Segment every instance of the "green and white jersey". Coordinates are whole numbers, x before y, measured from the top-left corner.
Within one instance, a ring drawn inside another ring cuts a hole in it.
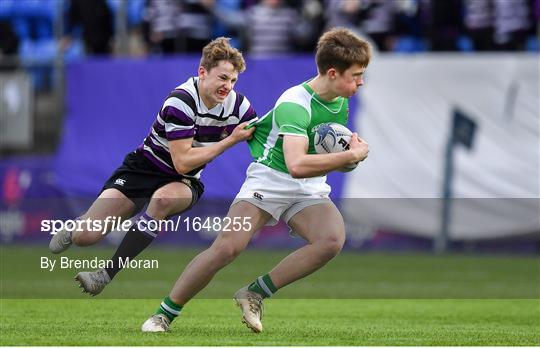
[[[313,128],[322,123],[333,122],[341,124],[345,126],[348,118],[348,99],[339,97],[329,102],[322,99],[305,83],[292,87],[283,93],[277,101],[274,107],[257,122],[257,126],[252,138],[248,143],[252,155],[255,161],[282,172],[289,173],[285,163],[283,148],[283,135],[303,136],[309,139],[309,145],[308,154],[315,154]]]

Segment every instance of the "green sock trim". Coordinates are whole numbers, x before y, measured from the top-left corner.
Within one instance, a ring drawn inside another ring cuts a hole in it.
[[[171,322],[175,319],[175,316],[171,315],[171,314],[164,310],[160,307],[159,307],[155,313],[155,315],[161,314],[166,316]]]
[[[264,298],[265,298],[269,297],[267,293],[257,284],[257,281],[255,281],[249,285],[248,288],[249,291],[255,292],[259,294]]]
[[[248,289],[259,294],[264,298],[268,298],[277,292],[277,288],[272,281],[269,275],[267,274],[258,278],[254,282],[249,285]]]
[[[274,284],[269,275],[270,274],[267,274],[263,276],[262,279],[267,286],[274,295],[276,293],[278,289],[277,288]]]
[[[177,304],[173,301],[167,296],[163,300],[160,305],[155,314],[162,314],[166,316],[171,322],[179,315],[183,307],[182,305]]]
[[[168,296],[164,298],[163,302],[165,302],[168,306],[174,310],[179,311],[181,311],[183,307],[182,305],[176,303],[169,298]]]

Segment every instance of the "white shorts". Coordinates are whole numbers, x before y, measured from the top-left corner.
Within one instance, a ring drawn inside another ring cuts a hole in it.
[[[272,217],[266,225],[271,226],[276,225],[281,218],[286,224],[296,214],[305,208],[314,205],[324,203],[332,203],[328,196],[331,190],[330,186],[326,182],[326,177],[320,177],[301,179],[292,178],[289,174],[275,170],[265,165],[257,163],[251,163],[246,172],[246,179],[235,199],[233,204],[239,201],[246,201],[269,213]]]

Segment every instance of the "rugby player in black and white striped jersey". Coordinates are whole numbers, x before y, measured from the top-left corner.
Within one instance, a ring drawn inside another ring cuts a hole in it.
[[[204,187],[200,180],[200,174],[205,165],[233,145],[247,139],[252,135],[254,128],[243,129],[250,121],[257,117],[247,98],[233,90],[239,74],[245,70],[245,62],[240,51],[230,46],[228,38],[218,38],[208,44],[203,50],[197,77],[193,77],[172,91],[164,102],[148,135],[137,149],[126,156],[122,164],[105,183],[99,196],[87,211],[78,219],[104,222],[108,217],[127,219],[137,214],[147,205],[146,209],[134,226],[140,227],[128,232],[111,259],[113,266],[99,269],[93,272],[79,272],[76,277],[84,292],[94,295],[100,293],[119,271],[127,258],[132,259],[152,243],[158,232],[141,226],[150,226],[151,220],[162,220],[190,209],[202,195]],[[63,252],[72,245],[87,246],[98,243],[112,227],[101,223],[101,229],[89,229],[71,232],[65,229],[52,236],[49,247],[53,253]]]

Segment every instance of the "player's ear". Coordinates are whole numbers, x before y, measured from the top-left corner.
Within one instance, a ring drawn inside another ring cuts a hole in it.
[[[198,73],[199,78],[202,79],[206,78],[206,77],[208,73],[206,69],[202,66],[199,66]]]
[[[337,70],[335,68],[331,68],[327,70],[327,75],[330,80],[332,80],[336,78],[337,76]]]

